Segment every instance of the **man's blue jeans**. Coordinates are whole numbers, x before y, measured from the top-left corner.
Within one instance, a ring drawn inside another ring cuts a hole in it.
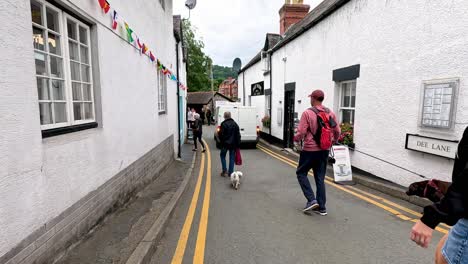
[[[325,177],[328,159],[329,151],[302,151],[300,154],[299,164],[296,172],[299,183],[304,194],[308,202],[317,201],[319,205],[319,209],[326,210],[326,200],[325,185],[324,181]],[[314,175],[317,191],[317,200],[313,191],[307,175],[311,168]]]
[[[230,176],[234,171],[235,152],[235,149],[232,149],[222,148],[220,154],[221,162],[222,164],[222,168],[223,172],[228,172]],[[226,157],[228,150],[229,152],[229,172],[227,169],[226,161]]]

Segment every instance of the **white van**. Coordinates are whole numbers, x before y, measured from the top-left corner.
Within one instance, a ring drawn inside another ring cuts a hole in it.
[[[256,107],[233,105],[222,105],[217,107],[215,111],[215,115],[216,123],[217,127],[214,134],[214,138],[216,142],[216,145],[219,149],[220,145],[218,134],[221,124],[224,120],[224,113],[227,111],[231,112],[231,117],[238,125],[240,130],[241,136],[241,144],[248,144],[254,146],[257,144],[259,137],[259,126],[257,126],[257,111]]]

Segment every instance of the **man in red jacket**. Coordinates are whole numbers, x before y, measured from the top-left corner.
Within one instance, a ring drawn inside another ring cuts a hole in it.
[[[326,207],[325,179],[329,150],[323,150],[316,141],[313,136],[317,134],[318,126],[317,113],[324,112],[328,114],[330,122],[333,134],[335,141],[340,136],[340,127],[337,123],[335,114],[329,109],[321,105],[325,97],[324,92],[320,90],[316,90],[310,95],[312,107],[303,112],[299,124],[294,140],[296,142],[303,140],[303,148],[300,154],[299,162],[296,173],[301,188],[307,200],[306,207],[302,210],[305,212],[311,210],[323,216],[327,215]],[[307,176],[311,168],[313,170],[317,191],[317,200],[315,196]]]
[[[432,238],[433,229],[440,223],[444,223],[453,226],[448,235],[444,236],[439,243],[436,252],[436,264],[457,264],[468,263],[468,165],[468,129],[467,127],[458,146],[457,154],[452,175],[452,183],[443,199],[439,202],[424,208],[424,213],[420,221],[415,224],[411,232],[411,239],[422,247],[427,248]]]

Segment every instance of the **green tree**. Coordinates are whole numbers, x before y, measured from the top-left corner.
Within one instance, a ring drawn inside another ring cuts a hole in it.
[[[187,84],[189,88],[189,91],[211,91],[210,70],[211,59],[203,52],[204,44],[202,40],[196,38],[196,29],[191,25],[190,21],[183,19],[183,25],[184,45],[187,49],[188,54],[187,63]]]
[[[237,78],[238,74],[231,68],[233,67],[228,67],[224,66],[214,65],[213,68],[213,73],[214,79],[227,79],[228,77]]]

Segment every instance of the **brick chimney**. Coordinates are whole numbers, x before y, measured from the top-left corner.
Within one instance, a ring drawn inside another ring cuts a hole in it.
[[[294,24],[302,20],[308,13],[310,9],[310,5],[303,4],[303,0],[285,0],[285,4],[283,6],[279,11],[280,17],[280,35],[284,35],[288,28]]]

